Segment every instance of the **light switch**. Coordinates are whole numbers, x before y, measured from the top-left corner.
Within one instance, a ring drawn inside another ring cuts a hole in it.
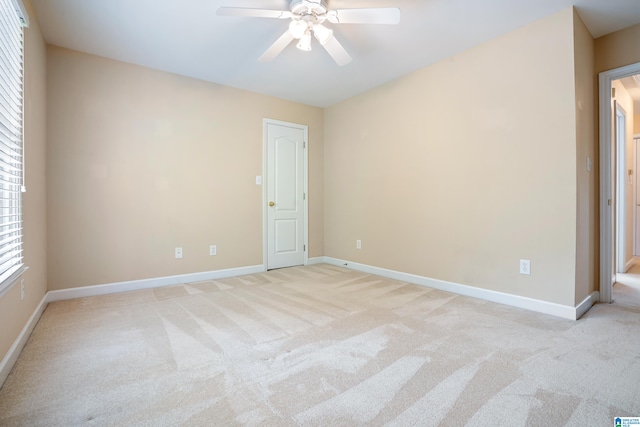
[[[256,176],[256,185],[261,185],[262,183],[262,177],[260,176]]]
[[[587,170],[590,174],[591,173],[593,168],[593,164],[591,158],[589,157],[587,157]]]

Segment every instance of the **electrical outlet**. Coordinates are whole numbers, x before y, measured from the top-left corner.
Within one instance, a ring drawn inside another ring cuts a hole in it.
[[[361,240],[356,240],[356,249],[361,249],[362,247],[362,245]]]
[[[217,255],[217,250],[216,245],[210,245],[210,256],[214,256]]]
[[[520,274],[526,275],[530,275],[531,273],[531,269],[530,260],[521,259],[520,262]]]
[[[24,300],[25,293],[24,280],[25,279],[21,280],[20,289],[21,302],[23,300]]]
[[[175,258],[178,259],[182,259],[183,257],[183,252],[181,247],[176,247],[175,250]]]

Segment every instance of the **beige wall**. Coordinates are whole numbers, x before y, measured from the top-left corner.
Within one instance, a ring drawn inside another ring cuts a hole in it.
[[[640,113],[638,113],[634,115],[634,134],[636,135],[640,135]]]
[[[640,24],[635,25],[627,28],[596,39],[595,43],[596,55],[596,72],[601,72],[640,62],[640,28]]]
[[[573,10],[566,10],[325,110],[325,255],[444,280],[573,306],[575,301],[576,233],[576,126],[573,27]],[[519,275],[519,258],[531,259],[532,276]],[[355,250],[355,240],[362,239],[362,250]]]
[[[598,288],[599,264],[598,260],[599,252],[598,248],[599,240],[597,229],[599,219],[598,212],[598,188],[596,131],[595,120],[597,85],[594,66],[595,61],[594,42],[593,38],[576,11],[574,9],[574,46],[576,133],[577,195],[577,202],[576,287],[575,304],[578,304]],[[592,165],[591,173],[587,169],[588,158]]]
[[[25,131],[25,164],[27,192],[23,194],[24,262],[29,268],[23,277],[25,286],[25,299],[21,301],[19,284],[0,299],[0,361],[4,357],[44,295],[47,289],[46,272],[46,207],[45,184],[45,146],[46,108],[45,98],[46,86],[46,55],[45,47],[35,15],[28,0],[24,0],[30,17],[30,27],[25,30]]]
[[[323,113],[321,109],[50,46],[48,52],[48,248],[49,290],[248,266],[262,264],[262,187],[255,185],[255,177],[262,174],[263,117],[309,125],[309,233],[310,257],[323,255]],[[174,247],[183,247],[184,259],[174,260]],[[209,244],[217,244],[218,256],[208,256]]]

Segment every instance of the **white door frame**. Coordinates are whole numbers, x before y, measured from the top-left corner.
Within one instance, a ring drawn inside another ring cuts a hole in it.
[[[616,127],[616,148],[615,152],[616,160],[616,195],[615,199],[616,217],[616,273],[626,273],[626,245],[627,241],[626,234],[626,208],[627,204],[626,197],[627,184],[626,133],[626,112],[619,103],[615,103]],[[622,135],[619,131],[623,129]]]
[[[637,218],[640,213],[638,209],[638,204],[640,200],[638,197],[638,172],[640,171],[638,159],[638,144],[640,144],[640,134],[636,134],[633,138],[633,185],[632,183],[633,189],[633,252],[632,254],[634,257],[639,255],[638,251],[636,251],[638,240],[637,236],[638,230]]]
[[[303,175],[304,201],[304,235],[303,239],[304,243],[304,265],[308,265],[308,253],[309,249],[308,238],[308,201],[309,197],[308,192],[308,140],[308,126],[299,124],[264,118],[263,121],[263,150],[262,185],[263,189],[262,200],[263,228],[263,270],[267,272],[268,266],[268,231],[267,208],[267,175],[268,168],[267,159],[267,143],[268,145],[267,133],[268,125],[271,124],[291,127],[300,129],[304,131],[303,164],[304,168]]]
[[[612,146],[612,119],[611,90],[613,81],[636,74],[640,73],[640,62],[616,69],[603,72],[599,74],[599,122],[600,126],[599,139],[600,207],[600,263],[599,298],[601,302],[612,303],[612,286],[615,279],[615,274],[613,270],[613,222],[612,205],[613,195],[611,190],[613,181],[612,160],[611,152]]]

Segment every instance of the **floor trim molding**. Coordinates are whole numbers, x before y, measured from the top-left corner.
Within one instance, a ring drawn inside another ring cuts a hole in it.
[[[631,259],[627,261],[625,265],[625,269],[624,273],[626,274],[631,268],[634,264],[634,258],[632,257]]]
[[[121,282],[50,291],[45,294],[0,364],[0,388],[3,385],[37,323],[49,302],[154,288],[208,280],[212,280],[265,272],[264,265],[251,266],[172,276]],[[599,300],[599,292],[593,292],[575,307],[567,306],[533,299],[430,278],[324,256],[308,259],[308,265],[325,263],[367,273],[467,296],[530,310],[576,321]]]
[[[579,304],[576,307],[576,320],[582,317],[595,303],[599,302],[599,291],[594,291],[588,296]]]
[[[568,306],[521,296],[465,285],[387,269],[330,257],[323,257],[323,262],[363,272],[432,288],[458,294],[529,310],[571,320],[576,320],[586,312],[598,299],[598,293],[594,292],[576,307]]]
[[[0,363],[0,388],[1,388],[16,362],[31,333],[50,302],[103,295],[161,287],[208,280],[212,280],[265,272],[263,265],[252,266],[226,269],[172,276],[104,284],[51,291],[46,293],[7,353]]]
[[[47,305],[46,294],[45,294],[16,339],[0,363],[0,389],[9,375],[18,358],[28,339],[43,313]]]
[[[265,271],[262,265],[226,269],[172,276],[104,284],[50,291],[47,294],[47,302],[110,294],[155,288],[209,280],[219,279],[237,276],[260,273]]]

